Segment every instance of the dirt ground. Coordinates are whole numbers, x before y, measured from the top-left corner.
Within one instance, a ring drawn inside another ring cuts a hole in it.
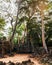
[[[7,57],[5,58],[0,58],[0,62],[1,61],[8,63],[10,61],[15,62],[13,63],[25,61],[29,59],[31,59],[32,62],[34,62],[34,65],[41,65],[43,64],[39,64],[39,62],[34,58],[30,58],[30,56],[29,58],[30,54],[16,54],[12,57],[5,56]]]

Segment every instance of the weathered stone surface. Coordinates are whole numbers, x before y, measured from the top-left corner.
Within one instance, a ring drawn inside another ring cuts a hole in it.
[[[26,61],[22,61],[22,63],[19,62],[15,63],[14,63],[10,61],[7,63],[3,63],[5,62],[0,61],[0,65],[34,65],[34,64],[30,59]]]

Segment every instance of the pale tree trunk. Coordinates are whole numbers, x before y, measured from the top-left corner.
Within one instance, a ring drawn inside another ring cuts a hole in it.
[[[41,16],[42,24],[42,40],[43,46],[47,54],[48,52],[47,46],[45,40],[45,36],[44,32],[45,34],[44,27],[44,19],[43,21],[44,17],[43,12],[41,12]]]

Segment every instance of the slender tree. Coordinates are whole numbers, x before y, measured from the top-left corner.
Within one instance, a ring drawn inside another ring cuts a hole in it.
[[[21,1],[22,0],[18,1],[18,8],[17,12],[16,21],[14,25],[13,31],[10,39],[10,43],[11,45],[10,46],[12,46],[12,40],[13,40],[16,29],[16,27],[18,23],[18,16],[20,8]],[[10,52],[12,51],[12,47],[11,47]]]
[[[42,1],[38,6],[40,10],[41,21],[42,25],[42,40],[43,46],[47,54],[48,53],[47,44],[46,46],[45,37],[45,31],[44,26],[45,28],[44,23],[44,11],[47,7],[47,3],[46,5],[44,1]]]

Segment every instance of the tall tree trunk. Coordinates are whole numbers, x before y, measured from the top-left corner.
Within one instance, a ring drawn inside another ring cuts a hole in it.
[[[42,24],[42,40],[43,46],[47,54],[48,52],[47,46],[45,40],[45,36],[44,32],[45,34],[44,27],[44,22],[43,18],[44,18],[43,12],[41,12],[41,16]]]
[[[16,29],[16,27],[18,23],[18,16],[20,8],[21,0],[18,2],[18,9],[16,18],[16,22],[15,22],[12,34],[10,40],[10,47],[11,45],[10,53],[12,50],[12,40],[13,40]]]

